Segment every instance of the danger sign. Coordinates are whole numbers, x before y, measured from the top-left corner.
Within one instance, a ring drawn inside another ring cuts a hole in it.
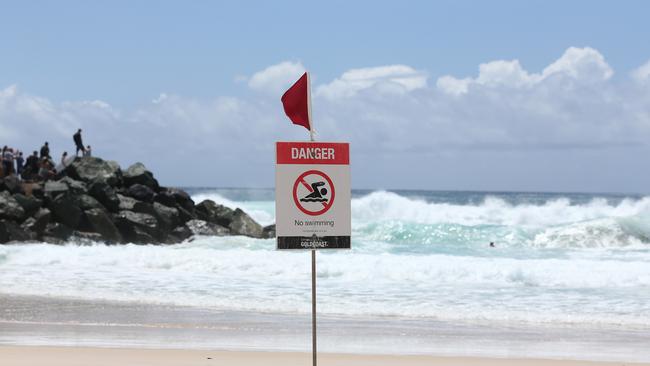
[[[350,189],[349,144],[343,143],[298,142],[276,142],[276,228],[278,249],[315,249],[350,248],[351,219],[350,206],[351,195]]]

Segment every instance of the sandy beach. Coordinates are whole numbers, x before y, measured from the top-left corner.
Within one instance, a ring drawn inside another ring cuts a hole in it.
[[[0,357],[3,366],[17,366],[38,365],[59,366],[92,365],[96,366],[111,365],[138,366],[152,365],[161,366],[178,366],[237,365],[247,366],[266,365],[278,365],[286,366],[311,364],[311,353],[259,352],[239,352],[196,350],[168,350],[109,348],[45,347],[15,346],[1,346]],[[557,366],[582,365],[643,365],[641,364],[614,362],[598,362],[563,360],[515,359],[453,357],[380,355],[322,354],[319,358],[319,365],[338,366],[348,365],[363,366],[397,365],[406,366],[431,365],[523,365],[534,366],[553,365]]]

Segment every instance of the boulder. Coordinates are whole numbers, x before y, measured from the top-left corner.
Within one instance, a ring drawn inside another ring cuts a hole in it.
[[[197,203],[195,210],[198,218],[202,220],[210,222],[226,227],[230,225],[233,219],[234,215],[234,210],[222,205],[218,204],[211,200],[205,200],[198,204]]]
[[[156,219],[153,215],[142,213],[138,213],[130,211],[121,211],[116,215],[114,217],[114,221],[124,240],[135,243],[153,243],[158,241],[157,239],[162,236]]]
[[[56,239],[56,244],[66,240],[73,234],[73,230],[67,226],[63,224],[55,222],[50,222],[52,223],[47,224],[45,230],[43,231],[42,238],[45,241],[49,243],[50,241],[46,240],[46,238],[52,238]]]
[[[69,194],[64,194],[58,196],[50,202],[49,207],[55,220],[73,229],[77,228],[81,222],[83,211],[79,206],[77,197]]]
[[[0,220],[0,244],[12,242],[22,242],[36,239],[36,235],[32,231],[27,231],[19,226],[16,222],[8,220]]]
[[[69,188],[67,184],[63,182],[55,181],[47,181],[44,185],[43,190],[44,194],[49,197],[55,197],[61,194],[67,193],[69,190]]]
[[[155,195],[155,192],[150,188],[144,185],[140,184],[135,184],[130,186],[127,191],[127,195],[136,199],[137,200],[147,202],[152,202]]]
[[[120,208],[120,200],[117,194],[113,188],[104,181],[94,181],[89,185],[88,189],[88,193],[97,200],[107,209],[112,212],[118,212]]]
[[[133,198],[126,196],[122,195],[118,193],[118,194],[115,195],[117,196],[119,200],[119,204],[118,206],[120,211],[129,211],[133,210],[134,206],[138,201]]]
[[[129,186],[136,184],[140,184],[148,187],[155,191],[159,191],[159,186],[158,182],[153,175],[142,163],[138,162],[130,166],[127,170],[123,172],[123,179],[124,185]]]
[[[276,225],[274,224],[266,226],[263,229],[263,238],[275,238],[276,236]]]
[[[225,236],[231,234],[229,229],[213,223],[202,220],[194,219],[196,220],[191,220],[186,223],[186,226],[189,228],[193,235],[216,236]]]
[[[21,194],[15,194],[13,197],[21,206],[25,212],[25,215],[31,216],[41,208],[43,204],[43,201],[33,196],[28,196]]]
[[[170,234],[170,239],[172,242],[176,242],[178,243],[183,241],[191,237],[193,234],[192,230],[187,226],[186,225],[182,225],[175,228]]]
[[[153,207],[156,216],[160,222],[170,229],[171,229],[181,224],[180,214],[178,209],[172,207],[168,207],[157,202],[154,202]]]
[[[81,181],[75,180],[69,177],[64,177],[57,182],[59,183],[67,184],[69,192],[76,194],[82,194],[87,192],[87,187],[85,183]]]
[[[183,208],[183,207],[178,206],[176,207],[179,213],[179,217],[181,221],[183,224],[189,221],[197,218],[195,214],[195,213],[189,211]]]
[[[172,207],[168,207],[157,202],[152,204],[144,202],[139,202],[137,200],[133,207],[132,212],[145,213],[154,216],[158,221],[161,230],[168,232],[170,231],[181,223],[180,215],[178,209]]]
[[[228,227],[233,235],[242,235],[257,238],[263,238],[263,228],[241,209],[237,208],[234,212],[232,221]]]
[[[96,157],[83,157],[81,158],[77,158],[66,168],[65,172],[71,177],[76,180],[80,180],[88,183],[96,181],[103,181],[112,186],[119,184],[121,180],[121,173],[118,163],[106,161]]]
[[[101,203],[91,196],[86,194],[82,194],[80,195],[75,197],[76,199],[77,206],[83,210],[83,211],[93,209],[100,209],[105,210],[104,206]]]
[[[189,195],[184,191],[179,189],[173,188],[167,188],[156,195],[154,199],[155,201],[167,206],[172,207],[178,206],[184,209],[193,215],[195,204]]]
[[[116,225],[112,221],[110,215],[103,209],[97,208],[93,208],[85,211],[85,216],[93,232],[100,234],[101,240],[110,243],[118,243],[122,241],[122,236]]]
[[[0,179],[0,190],[4,190],[8,191],[13,194],[20,193],[22,192],[22,186],[21,182],[17,176],[15,175],[11,175],[3,178],[4,179]]]
[[[22,220],[25,216],[25,211],[16,199],[7,191],[2,191],[0,194],[0,219],[6,219],[11,220],[18,221]]]
[[[45,208],[40,208],[33,217],[31,217],[24,221],[21,227],[27,230],[35,233],[41,235],[47,226],[50,222],[51,218],[51,212]]]

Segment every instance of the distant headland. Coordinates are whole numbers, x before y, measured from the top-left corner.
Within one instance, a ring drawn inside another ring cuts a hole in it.
[[[257,238],[271,238],[275,236],[275,225],[263,227],[240,209],[233,209],[208,200],[195,204],[188,193],[180,189],[160,186],[153,173],[140,163],[136,163],[124,170],[115,161],[106,161],[97,157],[86,156],[75,158],[55,176],[43,181],[22,181],[14,173],[0,179],[0,244],[26,242],[45,242],[54,244],[96,242],[111,244],[169,244],[180,243],[198,235],[216,236],[241,235]]]

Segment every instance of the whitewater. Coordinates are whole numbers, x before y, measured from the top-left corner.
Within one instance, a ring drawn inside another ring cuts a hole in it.
[[[322,251],[318,256],[319,314],[334,316],[373,318],[417,319],[474,324],[584,327],[648,331],[650,327],[650,197],[634,195],[400,191],[354,191],[352,205],[352,250]],[[275,240],[240,237],[202,237],[177,245],[132,245],[110,246],[92,243],[59,246],[41,243],[0,246],[0,295],[39,296],[48,298],[117,301],[141,304],[187,306],[224,311],[268,313],[308,314],[310,310],[310,265],[308,252],[275,251]],[[242,208],[264,226],[275,222],[273,190],[265,189],[191,189],[193,200],[211,199],[226,206]]]

